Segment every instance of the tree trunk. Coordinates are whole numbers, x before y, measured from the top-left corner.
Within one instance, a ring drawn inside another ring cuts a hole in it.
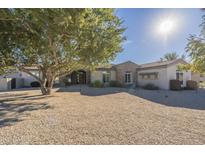
[[[41,87],[41,91],[43,95],[47,95],[47,91],[46,87],[42,86]]]
[[[53,87],[53,83],[54,81],[52,77],[51,80],[48,80],[47,91],[47,95],[50,95]]]
[[[41,91],[43,95],[47,95],[46,81],[46,79],[44,79],[41,83],[40,81],[41,88],[40,86],[41,90]]]
[[[40,84],[41,84],[41,91],[43,95],[50,95],[53,87],[54,78],[52,77],[50,77],[50,78],[46,80],[45,78]]]

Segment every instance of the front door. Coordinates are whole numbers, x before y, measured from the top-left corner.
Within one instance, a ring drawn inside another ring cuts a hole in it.
[[[14,77],[11,81],[11,89],[15,89],[16,87],[16,79]]]

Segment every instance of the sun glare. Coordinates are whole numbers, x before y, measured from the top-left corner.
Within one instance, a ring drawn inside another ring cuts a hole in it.
[[[159,32],[166,35],[170,33],[174,28],[174,21],[169,19],[168,21],[168,19],[163,21],[162,21],[159,26]]]

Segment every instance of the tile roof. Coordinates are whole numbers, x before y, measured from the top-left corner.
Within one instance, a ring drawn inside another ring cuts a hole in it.
[[[183,59],[179,58],[181,59],[178,59],[170,61],[158,61],[150,63],[146,63],[141,65],[140,66],[141,69],[153,67],[157,67],[166,66],[176,63],[181,62],[182,63],[186,63]]]

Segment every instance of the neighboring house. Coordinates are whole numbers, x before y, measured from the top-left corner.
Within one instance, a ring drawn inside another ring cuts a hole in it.
[[[5,90],[16,89],[26,87],[24,88],[28,87],[31,87],[31,83],[38,80],[35,79],[35,78],[24,72],[15,71],[12,73],[5,74],[0,76],[0,90]],[[38,76],[39,76],[39,70],[35,67],[27,67],[28,70],[30,70],[30,72]]]
[[[65,86],[66,84],[70,85],[81,84],[89,84],[97,80],[98,80],[107,85],[108,85],[110,81],[117,81],[124,85],[137,85],[142,86],[151,83],[157,86],[161,89],[169,89],[169,83],[171,79],[177,79],[181,81],[181,85],[185,87],[187,80],[194,80],[198,82],[201,80],[194,75],[191,71],[184,71],[182,72],[178,70],[178,64],[186,64],[185,60],[179,59],[171,61],[160,61],[139,65],[133,62],[129,61],[123,63],[112,65],[102,66],[98,67],[94,70],[78,70],[71,73],[59,79],[60,86]],[[27,87],[31,86],[31,82],[36,81],[33,77],[25,73],[21,72],[17,72],[13,74],[6,75],[6,79],[7,77],[9,82],[9,79],[14,80],[20,83],[15,83],[14,87],[14,81],[9,85],[11,85],[10,89],[22,87]],[[39,75],[39,70],[34,67],[27,68],[34,74]],[[20,82],[20,78],[22,81]],[[13,82],[13,87],[12,85]]]
[[[11,80],[13,79],[9,78],[0,78],[0,90],[10,90],[11,88]]]

